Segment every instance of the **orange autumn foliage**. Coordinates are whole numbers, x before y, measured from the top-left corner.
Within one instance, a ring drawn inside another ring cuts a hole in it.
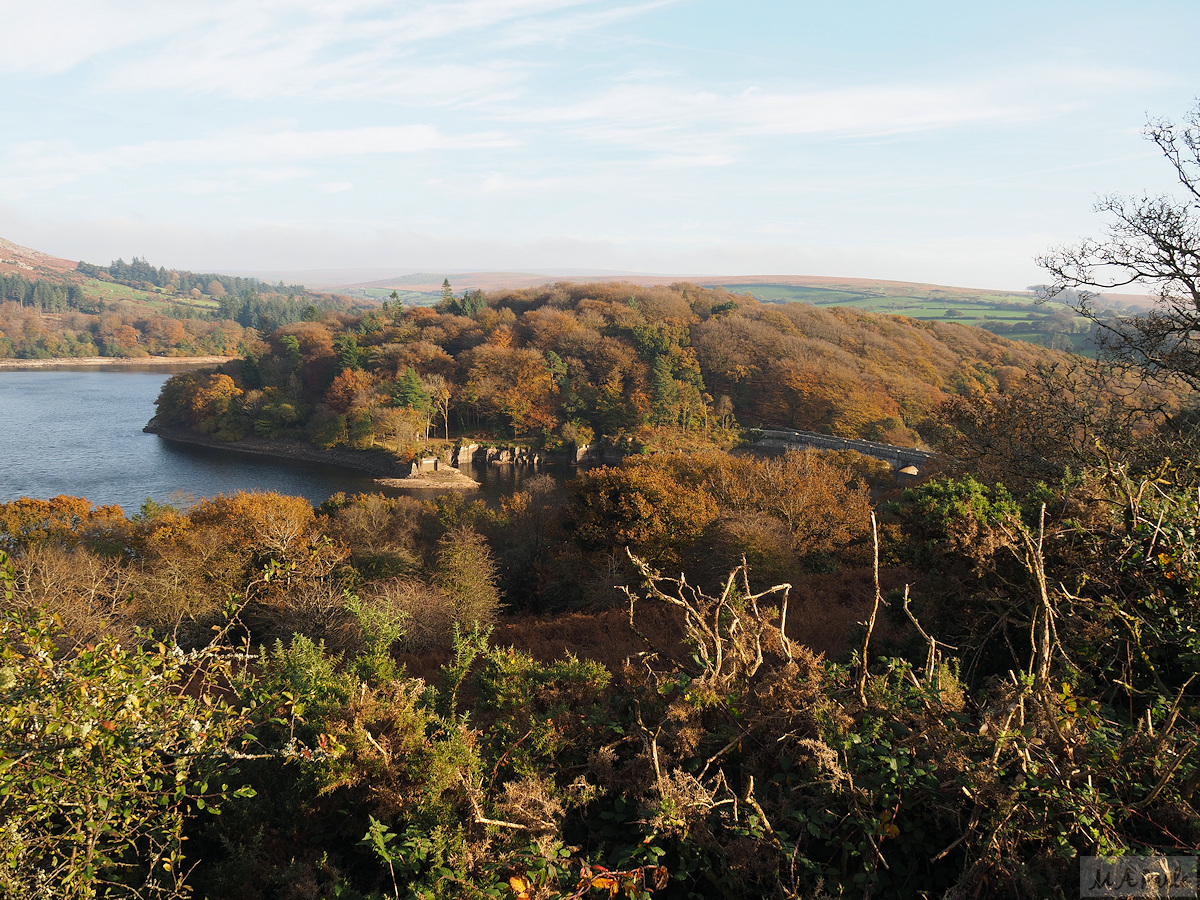
[[[324,402],[335,413],[344,414],[352,409],[366,406],[370,400],[375,381],[372,375],[360,369],[348,369],[338,374],[324,396]]]
[[[120,506],[112,505],[95,508],[84,498],[61,495],[48,500],[22,498],[0,505],[0,548],[10,551],[30,544],[50,542],[74,546],[87,536],[88,531],[108,529],[126,522]]]

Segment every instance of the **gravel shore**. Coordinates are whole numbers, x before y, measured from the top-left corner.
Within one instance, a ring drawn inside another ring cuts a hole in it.
[[[377,484],[388,487],[415,489],[440,489],[473,490],[479,487],[479,483],[457,470],[448,468],[415,476],[407,475],[408,467],[382,451],[361,451],[339,448],[324,450],[301,443],[251,438],[235,442],[227,442],[181,427],[163,425],[152,420],[143,430],[168,440],[261,457],[321,463],[355,470],[374,476]]]
[[[128,367],[139,368],[146,367],[203,366],[220,365],[230,361],[232,357],[211,356],[191,357],[150,357],[136,358],[98,357],[36,359],[0,359],[0,369],[38,369],[72,367]]]

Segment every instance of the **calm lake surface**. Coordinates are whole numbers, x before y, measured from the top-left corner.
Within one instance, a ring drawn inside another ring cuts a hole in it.
[[[354,493],[380,491],[369,476],[342,468],[292,461],[276,461],[217,450],[171,443],[141,430],[155,412],[154,401],[171,371],[82,368],[45,370],[0,370],[0,503],[24,496],[45,499],[62,494],[85,497],[96,505],[119,504],[129,516],[135,514],[146,499],[185,506],[194,499],[242,490],[272,491],[305,497],[315,505],[337,492]],[[528,470],[494,466],[472,474],[484,487],[468,496],[492,500],[517,488]],[[572,473],[553,473],[560,482]]]

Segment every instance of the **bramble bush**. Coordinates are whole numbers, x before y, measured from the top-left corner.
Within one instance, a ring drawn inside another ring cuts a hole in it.
[[[185,825],[192,816],[217,815],[229,800],[254,794],[237,771],[249,716],[214,690],[217,681],[230,676],[233,657],[220,640],[191,654],[139,632],[128,648],[107,637],[85,646],[71,646],[55,618],[41,611],[8,609],[0,620],[0,893],[14,897],[186,897],[190,863],[184,855]],[[0,552],[0,578],[11,601],[13,572],[7,557]]]

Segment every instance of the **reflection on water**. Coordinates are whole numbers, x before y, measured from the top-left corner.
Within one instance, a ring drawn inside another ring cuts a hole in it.
[[[539,468],[509,464],[490,464],[478,463],[473,465],[468,473],[481,485],[480,489],[466,496],[481,499],[491,505],[497,505],[502,498],[522,489],[529,479],[538,476],[544,476],[552,480],[557,489],[561,492],[569,481],[575,478],[580,470],[567,466],[558,466]]]
[[[380,490],[371,477],[346,469],[307,462],[274,460],[225,451],[169,442],[141,430],[154,413],[154,401],[170,372],[96,369],[0,370],[0,503],[24,496],[46,499],[61,494],[85,497],[97,505],[117,503],[130,515],[148,498],[163,504],[245,490],[261,490],[303,496],[316,506],[338,491],[350,494]],[[471,474],[482,487],[465,495],[495,503],[538,472],[525,466],[494,465],[476,467]],[[573,469],[549,469],[544,471],[560,485],[575,475]],[[395,496],[403,490],[382,491]]]

